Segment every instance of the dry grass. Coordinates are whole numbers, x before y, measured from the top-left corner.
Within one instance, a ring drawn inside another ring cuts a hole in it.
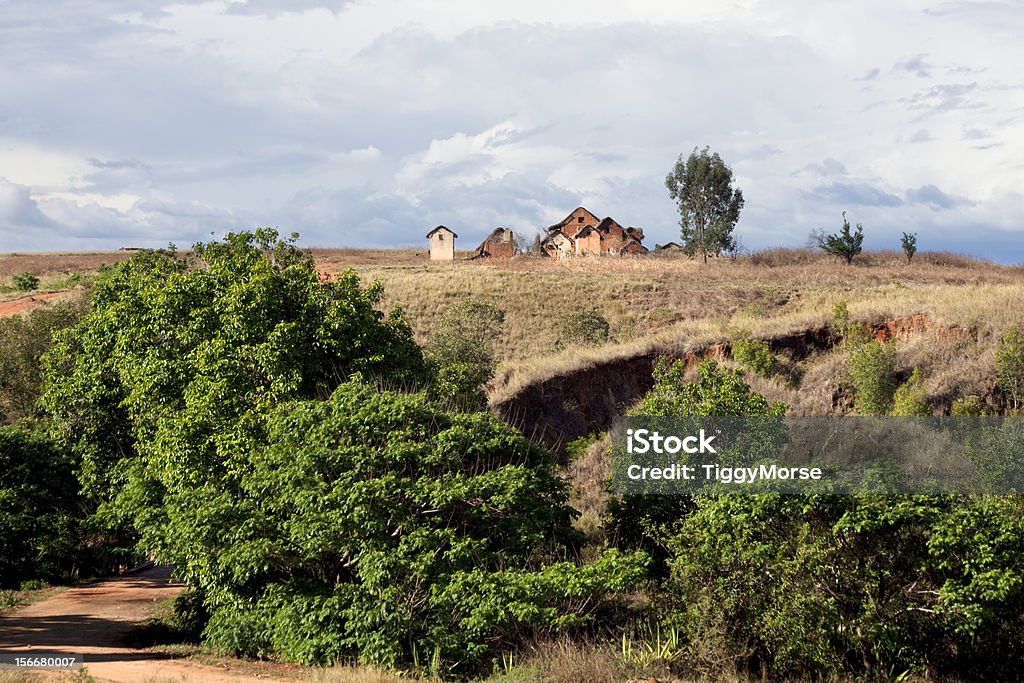
[[[340,665],[333,667],[315,670],[300,678],[299,680],[311,683],[410,683],[425,682],[425,679],[407,675],[401,675],[374,667],[357,667]]]
[[[19,273],[29,272],[41,278],[52,276],[92,273],[97,271],[101,266],[113,264],[128,259],[133,253],[128,251],[108,252],[48,253],[0,254],[0,281],[6,280]]]

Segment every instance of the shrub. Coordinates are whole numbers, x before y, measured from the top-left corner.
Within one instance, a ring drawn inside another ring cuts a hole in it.
[[[701,364],[693,381],[687,380],[685,363],[680,359],[670,364],[663,358],[657,362],[654,372],[655,384],[632,411],[631,415],[652,417],[667,416],[782,416],[786,407],[783,403],[770,403],[743,381],[743,372],[729,370],[710,360]],[[655,574],[664,574],[668,556],[665,545],[674,528],[693,507],[693,497],[682,495],[640,495],[626,494],[610,505],[612,518],[610,530],[621,548],[645,550],[652,557]]]
[[[895,350],[891,343],[866,343],[853,350],[847,360],[846,368],[855,388],[855,408],[862,415],[885,415],[890,412],[896,387],[894,364]]]
[[[974,417],[988,415],[990,410],[983,400],[978,395],[970,395],[964,398],[954,400],[951,407],[951,415],[955,417]]]
[[[13,276],[13,284],[17,290],[27,292],[37,289],[39,284],[39,278],[28,272],[24,272]]]
[[[561,333],[564,345],[591,345],[604,343],[609,339],[610,324],[595,308],[589,308],[575,311],[567,315],[562,324]]]
[[[917,237],[916,233],[909,233],[903,232],[901,239],[901,245],[909,265],[917,250]]]
[[[226,509],[224,501],[179,498],[173,507],[198,506],[200,519],[216,520],[223,533],[210,537],[204,530],[182,525],[178,532],[191,538],[188,552],[205,554],[212,563],[208,568],[193,567],[188,578],[204,592],[213,611],[205,639],[219,649],[258,655],[273,653],[288,660],[323,662],[342,657],[402,668],[434,660],[435,675],[472,672],[521,634],[551,632],[583,625],[614,592],[634,585],[645,574],[645,557],[607,553],[587,567],[559,560],[574,553],[580,538],[571,527],[573,513],[567,506],[567,485],[558,478],[553,457],[487,414],[452,413],[420,393],[380,392],[376,387],[357,381],[339,387],[328,401],[306,401],[283,407],[269,415],[267,445],[252,456],[250,468],[239,479],[238,509]]]
[[[80,530],[80,510],[72,462],[51,442],[44,436],[20,427],[0,427],[0,588],[29,585],[36,580],[57,581],[68,578],[86,559],[76,556]]]
[[[37,413],[36,404],[40,396],[41,374],[41,358],[50,347],[53,333],[73,325],[82,313],[77,306],[65,304],[36,308],[28,316],[11,316],[0,319],[0,423],[12,423],[22,418],[33,416]]]
[[[734,342],[732,346],[732,356],[734,360],[748,370],[762,377],[770,377],[778,371],[778,364],[777,360],[770,350],[766,342],[758,340],[750,341],[740,339]]]
[[[504,321],[504,311],[489,303],[470,299],[466,299],[449,308],[441,317],[426,345],[427,357],[435,367],[436,376],[435,395],[462,410],[477,410],[486,407],[486,397],[483,386],[493,377],[496,364],[493,349],[494,342],[499,334]]]
[[[863,234],[862,225],[858,223],[856,231],[851,233],[851,229],[844,210],[843,215],[843,225],[839,233],[827,235],[821,231],[811,232],[810,241],[828,255],[838,256],[844,259],[849,266],[853,259],[862,252]]]
[[[923,384],[923,378],[918,368],[914,368],[910,377],[896,389],[893,399],[892,415],[904,417],[927,416],[930,412],[927,402],[927,396]]]
[[[848,308],[845,300],[839,300],[833,305],[832,314],[832,334],[844,348],[854,348],[868,341],[870,336],[863,326],[850,322]]]
[[[144,550],[175,563],[185,576],[210,563],[202,544],[178,529],[191,526],[199,533],[228,533],[189,504],[176,509],[166,501],[201,498],[227,512],[245,505],[234,497],[252,445],[261,441],[261,416],[272,407],[293,400],[325,397],[354,374],[384,384],[408,386],[427,380],[427,367],[399,311],[386,316],[375,308],[383,292],[378,285],[363,288],[352,270],[329,282],[321,280],[309,256],[267,229],[230,235],[224,241],[195,245],[193,253],[205,266],[197,268],[171,254],[154,251],[139,252],[102,275],[91,292],[90,309],[74,326],[60,331],[44,358],[43,402],[51,418],[53,436],[62,450],[72,458],[94,514],[89,524],[130,549],[140,533]]]
[[[701,497],[669,543],[673,557],[663,596],[671,620],[696,647],[690,662],[718,675],[739,667],[760,677],[782,679],[891,678],[894,672],[939,678],[1001,679],[1014,676],[1023,650],[1018,635],[1024,627],[1024,582],[1019,581],[1019,554],[1024,548],[1024,523],[1018,502],[1011,498],[932,496],[720,496]]]
[[[1024,403],[1024,330],[1019,326],[1012,326],[1005,331],[997,345],[995,361],[996,377],[996,384],[1008,401],[1012,410],[1019,410]]]

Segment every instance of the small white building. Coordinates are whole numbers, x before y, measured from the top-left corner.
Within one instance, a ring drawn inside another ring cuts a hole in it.
[[[426,234],[429,243],[430,255],[430,261],[454,261],[455,241],[457,234],[443,225],[439,225]]]

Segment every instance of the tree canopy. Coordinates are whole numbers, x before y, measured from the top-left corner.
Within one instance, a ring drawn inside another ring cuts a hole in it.
[[[733,232],[744,204],[742,190],[733,187],[733,173],[717,153],[710,154],[707,145],[701,151],[695,148],[688,158],[679,157],[665,181],[670,197],[676,201],[680,217],[681,237],[685,253],[692,257],[699,253],[706,263],[709,254],[718,256],[735,248]]]

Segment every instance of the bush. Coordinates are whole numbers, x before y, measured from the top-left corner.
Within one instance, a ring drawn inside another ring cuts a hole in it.
[[[236,499],[239,475],[246,470],[251,449],[263,440],[261,416],[275,406],[293,400],[326,397],[353,375],[384,384],[412,386],[429,378],[423,358],[398,310],[387,316],[375,309],[383,290],[377,285],[363,288],[352,270],[329,282],[321,280],[311,258],[267,229],[230,235],[222,242],[195,245],[193,253],[204,265],[197,268],[167,252],[143,251],[107,271],[92,289],[89,311],[72,327],[60,331],[44,359],[43,399],[58,446],[72,458],[94,515],[89,521],[95,531],[130,548],[141,533],[143,550],[176,565],[187,577],[211,561],[181,528],[220,535],[231,529],[199,514],[192,503],[176,507],[167,502],[203,499],[222,506],[225,518],[244,503]]]
[[[859,324],[850,322],[847,304],[844,300],[839,300],[833,305],[831,326],[833,336],[844,348],[852,349],[870,340],[870,334]]]
[[[1019,580],[1019,554],[1024,548],[1024,526],[1019,503],[1011,498],[982,497],[959,499],[949,496],[721,496],[701,497],[672,540],[671,579],[665,584],[664,599],[672,621],[695,646],[690,662],[718,674],[738,668],[777,679],[886,678],[906,672],[939,679],[1001,679],[1014,676],[1023,653],[1018,635],[1024,630],[1024,582]]]
[[[80,537],[80,509],[72,463],[44,436],[20,427],[0,427],[0,588],[31,586],[33,581],[61,581],[72,575],[84,559],[75,556]]]
[[[970,395],[964,398],[954,400],[951,407],[951,415],[955,417],[971,417],[984,416],[989,414],[989,408],[979,396],[975,395]]]
[[[478,410],[486,407],[485,385],[493,376],[496,364],[492,348],[504,322],[504,311],[489,303],[470,299],[466,299],[449,308],[441,317],[426,345],[427,357],[435,368],[436,376],[435,395],[462,410]]]
[[[178,527],[193,553],[203,553],[212,563],[207,570],[191,572],[191,583],[200,587],[213,609],[205,640],[219,649],[308,662],[329,662],[341,657],[402,668],[435,661],[435,674],[472,672],[521,634],[547,632],[580,626],[616,591],[632,586],[645,574],[645,558],[608,553],[588,567],[558,560],[574,553],[580,538],[572,528],[566,485],[557,476],[553,457],[487,414],[452,413],[421,394],[386,393],[359,381],[339,387],[328,401],[306,401],[283,407],[269,416],[267,446],[252,456],[251,469],[240,478],[239,508],[225,509],[225,501],[180,498],[174,506],[199,506],[199,519],[218,520],[219,535],[187,526]]]
[[[891,343],[866,343],[853,350],[847,360],[846,368],[855,388],[855,408],[862,415],[887,415],[892,408],[896,382],[894,367],[895,350]]]
[[[562,340],[561,345],[594,345],[606,342],[609,338],[610,324],[595,308],[589,308],[575,311],[567,315],[562,324],[561,333]]]
[[[923,384],[923,378],[918,368],[914,368],[910,377],[895,390],[891,415],[905,417],[927,416],[931,414],[927,401],[927,396]]]
[[[1019,326],[1012,326],[1005,331],[997,345],[995,361],[996,379],[997,386],[1007,399],[1011,410],[1019,410],[1024,404],[1024,330]]]
[[[743,381],[743,372],[724,369],[713,361],[704,361],[699,367],[695,381],[687,381],[685,362],[680,360],[670,363],[662,357],[657,363],[654,372],[655,384],[632,411],[630,415],[651,417],[670,416],[706,417],[711,416],[782,416],[786,407],[783,403],[770,403]],[[611,535],[616,538],[620,548],[644,550],[653,558],[654,574],[664,575],[668,557],[665,544],[676,526],[693,508],[693,497],[682,495],[638,495],[628,494],[611,503]]]
[[[863,234],[862,225],[858,223],[856,231],[852,232],[844,210],[843,215],[843,225],[839,233],[827,235],[822,231],[811,232],[810,242],[829,255],[838,256],[844,259],[849,266],[853,259],[862,252]]]
[[[766,342],[758,340],[751,341],[743,340],[736,340],[732,346],[732,356],[735,361],[754,374],[767,378],[773,376],[778,370],[778,364],[777,360],[770,350]]]
[[[17,290],[26,292],[36,290],[39,284],[39,278],[28,272],[24,272],[13,276],[13,282],[14,286]]]
[[[0,423],[13,423],[20,419],[37,415],[36,403],[40,396],[41,374],[41,357],[51,347],[53,333],[73,325],[82,313],[79,307],[65,304],[36,308],[28,316],[11,316],[0,319]]]
[[[917,237],[916,233],[909,233],[903,232],[901,239],[901,245],[909,265],[917,250]]]

